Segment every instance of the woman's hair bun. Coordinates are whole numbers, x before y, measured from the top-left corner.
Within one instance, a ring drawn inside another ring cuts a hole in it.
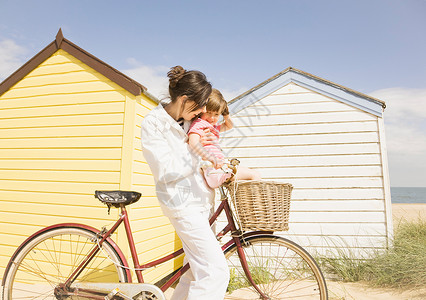
[[[208,98],[212,91],[212,86],[207,80],[206,76],[202,72],[194,70],[186,70],[182,67],[178,65],[179,66],[172,67],[167,74],[169,78],[169,93],[171,101],[174,102],[181,96],[185,96],[193,102],[194,102],[194,107],[191,108],[191,111],[204,107],[206,105]]]
[[[171,68],[167,75],[169,78],[169,83],[170,87],[174,88],[178,82],[184,75],[186,71],[182,66],[176,66]]]

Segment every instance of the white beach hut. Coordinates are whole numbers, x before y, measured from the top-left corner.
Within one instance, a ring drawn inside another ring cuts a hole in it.
[[[367,253],[374,249],[386,247],[392,232],[391,203],[383,118],[384,102],[294,68],[288,68],[230,101],[230,111],[236,128],[223,135],[221,144],[228,157],[238,157],[244,165],[257,169],[265,180],[269,180],[292,183],[294,187],[290,213],[290,230],[282,234],[312,251],[333,253],[341,249],[351,249],[353,253]]]

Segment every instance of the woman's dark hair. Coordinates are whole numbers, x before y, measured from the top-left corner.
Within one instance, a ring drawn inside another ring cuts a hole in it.
[[[186,95],[188,99],[194,101],[194,104],[191,108],[191,110],[195,110],[201,108],[205,106],[212,91],[212,86],[207,80],[206,76],[202,72],[194,70],[187,71],[182,66],[176,66],[171,68],[171,70],[166,74],[169,78],[169,92],[172,103],[180,96]]]

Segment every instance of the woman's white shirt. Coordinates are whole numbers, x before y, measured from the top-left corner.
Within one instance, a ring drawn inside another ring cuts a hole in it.
[[[205,182],[199,169],[200,158],[191,152],[187,142],[188,136],[184,130],[165,110],[161,104],[160,104],[147,115],[146,115],[142,123],[141,137],[143,154],[154,176],[156,188],[157,197],[165,215],[171,217],[177,217],[190,214],[195,210],[200,211],[210,210],[214,192],[206,186]],[[184,128],[188,129],[188,124],[185,124]]]

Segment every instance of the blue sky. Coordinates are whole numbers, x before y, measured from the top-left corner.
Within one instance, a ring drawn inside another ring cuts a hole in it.
[[[4,79],[53,40],[60,27],[65,37],[89,52],[143,84],[155,95],[161,97],[164,91],[166,73],[169,67],[179,64],[189,69],[198,69],[205,73],[214,86],[222,90],[229,99],[245,91],[290,66],[294,67],[386,101],[385,120],[391,180],[392,186],[426,186],[426,179],[422,178],[426,168],[426,74],[426,0],[317,1],[313,0],[281,1],[120,1],[99,0],[81,1],[41,0],[37,1],[0,0],[0,80]]]

